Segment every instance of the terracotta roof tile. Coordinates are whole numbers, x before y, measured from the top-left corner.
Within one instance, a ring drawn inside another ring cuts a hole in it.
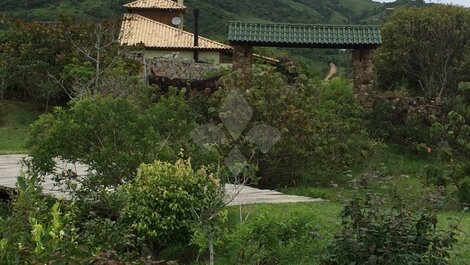
[[[124,7],[129,8],[150,9],[171,9],[175,10],[186,9],[186,7],[185,6],[175,2],[171,0],[138,0],[124,5]]]
[[[195,49],[194,45],[194,36],[193,34],[165,24],[158,22],[136,14],[125,14],[121,29],[120,43],[123,45],[135,45],[142,44],[147,48],[172,49],[170,48],[183,49]],[[203,50],[231,50],[232,47],[203,37],[199,37],[199,45],[196,49]]]

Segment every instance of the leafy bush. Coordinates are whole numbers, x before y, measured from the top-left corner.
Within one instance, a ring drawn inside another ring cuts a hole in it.
[[[6,123],[6,117],[5,119],[6,114],[5,107],[5,103],[0,100],[0,126],[4,125],[5,121]]]
[[[316,135],[309,135],[314,138],[313,143],[313,162],[311,166],[312,177],[316,178],[322,174],[329,178],[322,180],[324,185],[326,181],[335,181],[335,177],[340,173],[350,170],[353,166],[361,162],[370,155],[370,151],[371,143],[366,130],[363,119],[363,109],[353,98],[351,83],[345,80],[336,78],[319,88],[320,94],[317,99],[317,105],[315,109],[312,125],[316,127]]]
[[[301,215],[277,216],[274,219],[270,213],[264,213],[251,220],[245,221],[236,225],[233,229],[227,232],[220,242],[218,248],[218,252],[222,260],[229,260],[235,264],[292,264],[297,261],[300,264],[308,264],[311,262],[312,254],[317,246],[315,243],[317,233],[313,223],[307,218]]]
[[[437,228],[437,216],[429,210],[423,209],[418,211],[407,209],[406,204],[398,199],[391,209],[383,208],[383,202],[370,194],[367,194],[365,198],[354,199],[347,204],[342,212],[342,230],[328,247],[328,252],[321,263],[327,265],[350,264],[394,264],[398,265],[427,264],[448,264],[449,252],[456,240],[454,231],[442,231]]]
[[[436,143],[435,147],[441,161],[447,164],[445,171],[438,177],[434,175],[434,184],[454,184],[458,191],[457,194],[461,204],[470,205],[470,184],[469,186],[470,173],[470,101],[468,85],[462,83],[459,89],[459,93],[453,101],[453,109],[448,115],[447,120],[443,123],[434,123],[431,129],[431,135]]]
[[[58,108],[51,114],[41,116],[39,120],[33,124],[29,143],[31,159],[29,163],[32,170],[38,172],[42,175],[49,174],[55,175],[59,182],[67,182],[75,179],[69,174],[62,174],[56,171],[56,158],[72,163],[79,163],[87,165],[89,169],[89,177],[84,179],[78,189],[84,191],[101,192],[110,187],[115,187],[134,178],[138,166],[142,163],[149,163],[157,159],[168,161],[177,161],[179,153],[183,150],[189,153],[198,151],[191,146],[187,135],[195,126],[194,115],[184,98],[184,91],[178,92],[172,90],[167,96],[159,98],[158,102],[142,110],[137,104],[125,99],[104,97],[82,100],[74,104],[68,109]],[[206,158],[201,154],[201,159]],[[77,188],[72,185],[71,189]]]
[[[61,16],[55,19],[61,20],[56,26],[51,27],[42,23],[30,23],[3,17],[1,22],[7,25],[0,34],[0,97],[4,95],[9,98],[33,99],[37,102],[48,107],[50,103],[63,104],[72,98],[93,97],[98,93],[122,97],[128,94],[135,94],[139,89],[138,75],[142,65],[129,55],[129,48],[122,46],[116,41],[119,34],[120,22],[116,21],[87,22],[77,20],[70,16]]]
[[[407,109],[399,106],[395,106],[391,101],[380,101],[375,104],[373,110],[366,115],[366,119],[368,123],[368,132],[371,137],[385,140],[400,144],[410,144],[414,146],[421,143],[430,143],[430,127],[425,117],[420,114],[416,114],[408,113]]]
[[[79,230],[76,225],[76,212],[73,205],[59,202],[43,196],[41,188],[37,184],[37,178],[27,179],[23,177],[18,178],[19,193],[12,205],[11,214],[5,218],[0,218],[0,264],[66,264],[73,263],[80,264],[92,261],[93,256],[92,252],[85,246],[79,245],[77,239],[79,234]]]
[[[81,217],[79,225],[80,229],[80,234],[77,238],[78,244],[82,245],[94,250],[94,252],[102,256],[107,256],[108,259],[115,259],[125,261],[134,261],[139,259],[141,255],[141,249],[137,239],[137,237],[127,223],[121,222],[115,218],[109,217],[103,217],[93,216],[81,211],[79,217]]]
[[[159,250],[173,243],[188,243],[191,237],[190,231],[197,214],[199,214],[215,203],[219,199],[218,195],[219,181],[215,175],[209,174],[205,168],[194,171],[189,161],[179,160],[174,164],[157,161],[152,164],[144,164],[140,166],[136,178],[119,189],[118,194],[123,203],[121,214],[122,222],[129,224],[143,243],[155,251]]]
[[[470,12],[467,8],[455,6],[435,5],[424,8],[403,8],[394,13],[382,27],[383,44],[375,54],[375,63],[380,89],[396,89],[404,84],[416,94],[428,97],[441,99],[456,94],[458,83],[469,79],[470,54],[469,43],[470,34],[466,29],[470,27]],[[433,38],[432,42],[426,41]]]
[[[37,177],[18,177],[18,185],[19,191],[10,208],[6,217],[0,216],[0,264],[91,264],[98,260],[119,260],[136,262],[140,257],[137,251],[136,235],[132,234],[126,223],[121,223],[111,219],[94,216],[91,212],[81,211],[76,203],[68,201],[60,201],[44,195]]]
[[[344,80],[336,79],[324,85],[313,83],[308,79],[290,86],[284,77],[270,68],[256,68],[252,81],[248,87],[238,73],[227,75],[222,80],[222,87],[211,98],[211,111],[209,115],[214,123],[221,128],[225,127],[220,118],[217,111],[229,94],[237,90],[246,100],[250,108],[253,112],[250,120],[242,132],[246,132],[260,124],[268,124],[281,132],[280,140],[266,154],[262,154],[257,146],[244,143],[244,139],[231,139],[220,153],[227,154],[236,144],[246,157],[252,158],[251,162],[258,165],[260,178],[259,185],[266,186],[292,185],[301,182],[313,183],[322,182],[328,182],[339,173],[357,162],[362,160],[367,153],[368,143],[368,138],[362,123],[362,108],[353,100],[351,85]]]

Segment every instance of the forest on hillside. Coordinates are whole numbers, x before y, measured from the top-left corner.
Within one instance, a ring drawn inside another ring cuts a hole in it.
[[[381,24],[389,15],[385,9],[389,7],[397,8],[413,6],[417,7],[426,5],[423,0],[416,1],[410,0],[399,0],[393,3],[380,3],[369,0],[263,0],[259,1],[243,0],[236,1],[232,0],[186,0],[184,4],[188,7],[185,20],[185,29],[192,32],[194,22],[192,14],[194,9],[200,9],[200,34],[221,42],[226,42],[226,36],[229,21],[279,22],[290,23],[337,24]],[[124,11],[122,5],[132,0],[85,0],[81,1],[71,0],[60,1],[56,0],[5,0],[0,2],[0,13],[12,18],[16,18],[26,21],[57,21],[62,14],[84,21],[96,21],[106,19],[120,19]],[[312,72],[324,74],[328,69],[331,62],[340,66],[340,72],[347,75],[351,68],[350,53],[344,54],[336,50],[289,49],[259,48],[257,53],[278,58],[288,56],[292,57],[298,62],[302,64]]]
[[[191,84],[202,80],[189,80],[167,87],[151,84],[141,75],[147,65],[135,54],[142,50],[119,44],[120,21],[102,21],[64,16],[54,25],[4,18],[0,32],[0,264],[179,265],[352,265],[470,265],[470,30],[470,9],[456,6],[433,5],[428,7],[397,9],[381,26],[382,44],[373,54],[375,67],[356,80],[368,82],[365,89],[341,75],[327,80],[304,65],[294,62],[282,67],[254,63],[252,71],[224,70],[209,77],[216,85],[196,88]],[[237,12],[268,19],[259,2],[259,9],[251,10],[244,5],[225,6],[227,20]],[[270,15],[292,17],[277,6]],[[351,19],[335,9],[330,18]],[[266,53],[286,55],[286,51],[265,49]],[[31,15],[46,10],[40,6],[30,10]],[[280,5],[301,1],[274,1]],[[336,56],[329,49],[322,56]],[[262,188],[270,197],[259,196]],[[368,1],[350,0],[359,3],[377,4]],[[243,199],[237,196],[249,189]],[[374,87],[367,87],[374,77]],[[330,1],[343,5],[347,1]]]
[[[192,27],[192,19],[190,15],[196,7],[202,11],[201,22],[201,32],[209,37],[225,37],[227,22],[231,20],[300,23],[308,23],[335,24],[342,23],[349,24],[380,23],[387,16],[385,9],[389,7],[405,7],[426,5],[423,0],[416,1],[410,0],[399,0],[393,3],[380,3],[369,0],[293,0],[255,1],[243,0],[237,1],[229,0],[186,0],[184,4],[188,7],[187,14],[186,26],[190,31]],[[59,14],[66,14],[84,20],[119,19],[124,11],[122,5],[132,1],[128,0],[85,0],[81,1],[73,0],[5,0],[0,2],[0,13],[10,17],[18,18],[25,21],[56,21]]]

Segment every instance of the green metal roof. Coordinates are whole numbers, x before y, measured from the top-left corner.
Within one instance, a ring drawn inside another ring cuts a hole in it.
[[[376,48],[382,43],[380,30],[378,26],[366,25],[325,25],[303,24],[268,24],[258,23],[230,22],[229,27],[228,40],[232,43],[248,44],[258,46],[298,47],[327,48],[358,48],[362,47],[367,48]]]

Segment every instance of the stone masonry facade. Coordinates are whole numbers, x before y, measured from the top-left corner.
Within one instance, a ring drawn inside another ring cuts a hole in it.
[[[233,70],[235,71],[239,71],[245,75],[246,75],[248,79],[250,79],[253,61],[253,47],[248,45],[234,45],[233,48],[234,48],[233,53]]]
[[[146,60],[147,76],[162,77],[170,79],[178,79],[191,81],[198,80],[205,80],[220,74],[222,70],[220,66],[212,64],[199,63],[195,63],[194,60],[174,59],[170,59],[158,58],[156,59],[150,59]]]
[[[354,95],[366,95],[372,93],[373,89],[373,65],[372,54],[373,50],[367,49],[357,49],[353,51],[352,57],[354,72]]]

